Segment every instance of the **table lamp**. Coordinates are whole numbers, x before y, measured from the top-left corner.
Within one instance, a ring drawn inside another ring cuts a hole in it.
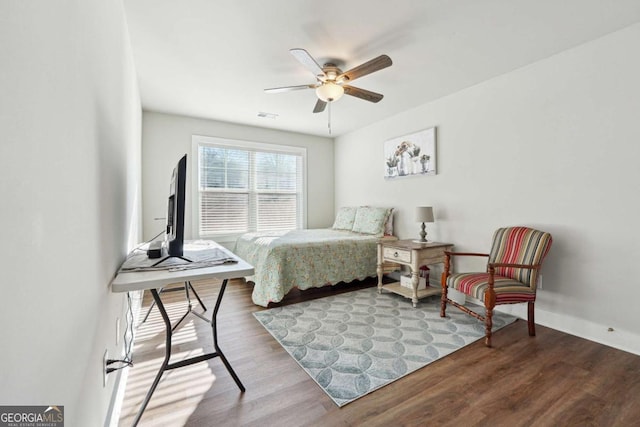
[[[427,242],[426,238],[425,223],[429,222],[430,223],[434,222],[433,208],[429,206],[430,207],[416,207],[416,221],[422,223],[421,228],[420,236],[420,240],[416,240],[416,242],[423,243]]]

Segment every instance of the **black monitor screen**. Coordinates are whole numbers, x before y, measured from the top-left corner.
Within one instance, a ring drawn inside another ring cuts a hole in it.
[[[186,171],[187,157],[186,153],[178,163],[173,172],[170,187],[170,192],[168,200],[168,204],[167,227],[166,231],[167,249],[169,256],[183,256],[184,231],[185,209]]]

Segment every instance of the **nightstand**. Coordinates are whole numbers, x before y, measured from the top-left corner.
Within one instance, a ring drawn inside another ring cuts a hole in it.
[[[427,286],[426,289],[418,290],[419,276],[419,270],[420,266],[440,263],[444,263],[445,258],[444,251],[452,251],[454,244],[436,242],[418,243],[413,240],[382,240],[378,242],[377,257],[378,292],[382,294],[382,288],[386,290],[411,299],[414,307],[416,307],[419,299],[434,295],[441,294],[441,286]],[[386,270],[385,266],[392,263],[408,266],[410,268],[413,288],[408,288],[404,287],[398,282],[391,283],[386,285],[382,285],[382,277]]]

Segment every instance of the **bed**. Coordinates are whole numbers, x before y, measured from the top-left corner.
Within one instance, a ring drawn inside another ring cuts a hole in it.
[[[306,289],[363,279],[377,275],[377,241],[386,234],[392,234],[392,208],[367,207],[340,208],[332,228],[299,230],[245,234],[237,240],[234,253],[255,267],[255,274],[246,280],[255,282],[251,300],[256,304],[265,307],[271,302],[280,302],[292,288]]]

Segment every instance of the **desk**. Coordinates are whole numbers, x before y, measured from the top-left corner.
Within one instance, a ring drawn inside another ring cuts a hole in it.
[[[414,307],[416,307],[419,299],[441,293],[441,286],[427,286],[426,289],[418,290],[419,276],[419,266],[445,262],[445,251],[451,251],[454,245],[447,243],[430,242],[424,243],[418,243],[412,240],[381,240],[378,244],[378,249],[377,253],[378,259],[377,265],[378,285],[379,294],[384,289],[411,299]],[[412,284],[412,288],[406,288],[397,282],[385,285],[382,284],[383,266],[385,262],[391,262],[403,265],[409,266],[411,270]]]
[[[245,388],[217,344],[217,333],[216,318],[226,287],[228,279],[237,278],[254,275],[254,267],[240,259],[218,244],[211,241],[198,241],[194,242],[187,242],[184,247],[184,255],[188,258],[196,258],[205,251],[221,250],[237,259],[238,263],[230,263],[208,267],[180,270],[175,271],[165,270],[126,272],[119,272],[111,283],[111,292],[125,292],[149,289],[164,321],[166,332],[165,358],[137,414],[133,426],[137,425],[144,411],[162,376],[165,371],[186,366],[213,358],[219,357],[241,391],[245,392]],[[215,278],[223,280],[211,318],[214,352],[182,360],[174,363],[170,363],[172,337],[173,331],[168,315],[160,297],[159,292],[162,287],[171,284],[209,278]]]

